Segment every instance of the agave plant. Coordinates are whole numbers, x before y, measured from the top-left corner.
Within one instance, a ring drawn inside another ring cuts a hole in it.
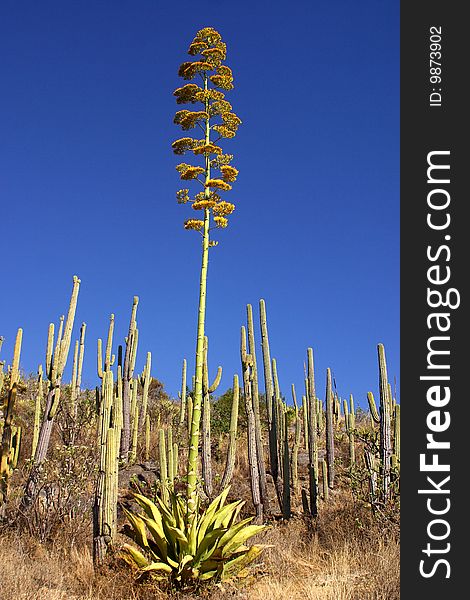
[[[266,526],[249,525],[253,517],[236,522],[244,501],[236,501],[225,505],[229,489],[228,487],[201,512],[199,505],[194,517],[188,520],[187,499],[172,492],[167,506],[158,496],[155,502],[140,494],[133,494],[134,499],[143,510],[145,514],[137,514],[125,509],[126,515],[132,527],[130,536],[139,548],[125,543],[122,557],[141,575],[148,573],[158,580],[170,579],[173,584],[181,587],[207,580],[226,580],[235,576],[242,576],[247,566],[257,558],[266,545],[244,545],[248,539],[266,529]]]

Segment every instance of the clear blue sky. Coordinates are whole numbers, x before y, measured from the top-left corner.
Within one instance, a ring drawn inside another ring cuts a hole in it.
[[[96,385],[96,339],[106,335],[109,313],[116,313],[116,341],[125,337],[133,295],[141,297],[138,314],[140,341],[137,368],[142,369],[147,349],[153,352],[153,373],[173,396],[178,391],[182,359],[187,356],[191,372],[194,362],[201,238],[181,226],[194,211],[175,202],[175,191],[181,187],[170,145],[181,133],[172,122],[177,106],[171,92],[182,84],[176,72],[196,31],[207,25],[219,30],[228,46],[227,64],[233,68],[236,88],[226,96],[243,122],[237,137],[224,145],[241,174],[227,198],[237,205],[227,230],[216,233],[220,244],[210,252],[207,325],[211,374],[220,363],[225,370],[219,392],[230,386],[234,372],[240,373],[239,328],[244,323],[246,302],[253,303],[257,323],[259,298],[267,302],[272,355],[277,358],[281,389],[290,399],[290,383],[302,387],[306,347],[314,347],[318,394],[323,397],[326,367],[332,367],[341,396],[352,394],[364,407],[368,390],[377,391],[376,343],[385,343],[391,378],[399,375],[399,2],[391,1],[206,2],[121,1],[3,0],[0,7],[0,205],[2,278],[0,298],[0,332],[6,339],[1,357],[10,359],[16,327],[24,327],[22,368],[33,372],[44,358],[47,326],[66,310],[74,273],[82,279],[74,338],[82,321],[88,323],[84,384]]]

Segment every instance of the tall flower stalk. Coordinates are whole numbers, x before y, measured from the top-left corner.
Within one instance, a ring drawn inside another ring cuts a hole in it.
[[[193,210],[202,211],[202,219],[187,219],[184,224],[185,229],[198,231],[202,236],[202,257],[200,279],[196,351],[195,385],[189,438],[187,504],[189,522],[195,513],[197,505],[198,451],[203,387],[204,346],[207,280],[209,248],[218,244],[209,237],[213,228],[225,228],[228,223],[228,217],[234,210],[234,205],[222,199],[221,192],[230,191],[239,171],[231,166],[232,155],[224,154],[218,142],[222,139],[234,138],[241,121],[232,111],[232,107],[225,97],[224,91],[233,90],[233,78],[231,69],[222,63],[226,58],[226,45],[217,31],[212,28],[204,28],[197,33],[187,52],[194,60],[181,64],[178,74],[186,81],[197,81],[201,84],[188,83],[173,92],[178,104],[200,104],[201,110],[179,110],[173,121],[184,130],[200,129],[204,138],[184,137],[177,140],[171,145],[176,155],[190,153],[197,158],[202,158],[202,164],[193,165],[181,162],[176,168],[182,180],[192,181],[202,187],[192,198],[188,188],[177,191],[177,201],[182,204],[190,203]]]

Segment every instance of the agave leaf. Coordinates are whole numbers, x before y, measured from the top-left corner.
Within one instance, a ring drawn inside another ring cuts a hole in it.
[[[208,580],[217,575],[218,571],[218,569],[216,569],[214,570],[208,571],[199,575],[198,579],[200,580],[198,581],[203,581]]]
[[[198,547],[197,552],[195,556],[195,564],[201,563],[207,559],[218,544],[220,538],[224,535],[226,530],[223,528],[213,530],[207,534],[206,535]]]
[[[132,546],[128,544],[123,544],[123,551],[122,556],[126,562],[132,566],[141,569],[147,565],[149,561],[140,551],[136,549]],[[128,559],[130,555],[130,560]]]
[[[158,549],[159,555],[159,560],[167,560],[167,542],[163,528],[164,527],[159,527],[157,523],[152,519],[147,518],[142,516],[142,519],[146,525],[152,536]]]
[[[123,508],[124,512],[132,526],[135,534],[135,540],[138,545],[143,548],[148,548],[149,544],[148,543],[146,531],[144,522],[141,517]]]
[[[224,520],[222,524],[223,527],[230,528],[236,521],[242,508],[246,503],[246,501],[240,501],[239,505],[236,508],[236,509],[231,516],[227,516]]]
[[[178,527],[168,526],[168,530],[172,533],[175,539],[184,544],[187,546],[188,544],[188,540],[184,532],[180,529]]]
[[[187,564],[194,560],[194,557],[190,554],[186,554],[180,562],[179,567],[179,571],[181,572]]]
[[[229,528],[221,538],[218,544],[218,547],[223,549],[224,546],[230,542],[237,533],[245,527],[252,521],[253,517],[249,517],[234,525]]]
[[[251,537],[267,529],[267,526],[261,525],[248,525],[241,530],[237,532],[227,544],[222,549],[222,557],[228,557],[232,553],[236,551],[242,544]]]
[[[230,519],[232,517],[238,506],[242,501],[235,501],[219,509],[216,514],[213,524],[213,528],[219,528],[227,517]]]
[[[206,509],[200,519],[197,538],[198,544],[200,544],[205,535],[206,531],[212,524],[215,518],[216,512],[223,505],[228,494],[229,488],[227,488],[212,501]]]
[[[153,502],[148,498],[142,495],[137,493],[132,493],[135,500],[141,507],[145,512],[147,516],[161,526],[162,519],[160,510],[159,509],[154,502]]]
[[[142,572],[155,571],[162,571],[169,574],[172,573],[172,568],[168,564],[161,562],[153,562],[142,568],[141,569]]]
[[[168,556],[167,556],[166,560],[170,566],[171,566],[175,569],[178,569],[179,567],[179,563]]]
[[[227,579],[232,576],[252,562],[258,557],[264,548],[264,545],[254,545],[244,552],[229,560],[224,564],[221,575],[221,579],[223,580]]]
[[[157,496],[156,499],[159,505],[160,511],[161,509],[162,518],[162,522],[166,522],[171,524],[172,526],[176,526],[176,521],[174,516],[172,513],[161,499]]]

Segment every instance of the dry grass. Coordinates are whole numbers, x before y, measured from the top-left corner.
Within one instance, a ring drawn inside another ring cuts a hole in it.
[[[180,598],[187,600],[191,598],[253,600],[298,600],[397,600],[399,596],[399,543],[395,536],[388,534],[386,539],[365,509],[362,513],[345,493],[338,492],[323,509],[315,528],[309,528],[303,518],[295,518],[291,522],[276,524],[261,536],[261,542],[274,545],[267,549],[249,577],[239,583],[201,589],[198,593],[168,593],[153,585],[143,586],[135,583],[126,567],[118,560],[100,573],[94,573],[90,550],[91,540],[83,540],[78,547],[68,547],[66,539],[58,537],[53,545],[45,547],[34,540],[13,532],[0,535],[0,559],[3,571],[0,600],[140,600]]]

